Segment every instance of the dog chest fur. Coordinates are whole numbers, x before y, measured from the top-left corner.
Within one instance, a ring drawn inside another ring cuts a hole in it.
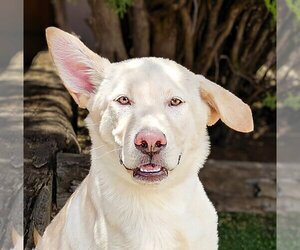
[[[148,190],[142,190],[138,193],[129,193],[134,190],[126,190],[126,195],[120,195],[120,190],[111,190],[102,192],[98,185],[103,187],[104,183],[100,183],[89,175],[88,177],[73,195],[68,203],[59,214],[55,222],[66,221],[63,231],[57,234],[55,240],[51,239],[51,247],[41,249],[51,249],[56,245],[55,242],[69,242],[70,245],[64,249],[136,249],[154,250],[167,249],[217,249],[216,240],[216,233],[217,217],[214,209],[210,201],[203,196],[204,191],[196,179],[188,181],[188,185],[183,185],[175,188],[163,194],[154,195],[145,193]],[[58,226],[54,223],[47,228],[47,231],[56,231]],[[99,190],[91,197],[87,195],[90,188]],[[72,239],[66,241],[66,235],[72,235]],[[119,203],[114,202],[115,198],[119,200]],[[48,239],[44,239],[45,244]]]

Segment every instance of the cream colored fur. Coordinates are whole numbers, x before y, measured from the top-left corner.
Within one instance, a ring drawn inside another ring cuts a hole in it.
[[[218,248],[217,213],[208,198],[198,177],[198,171],[203,165],[209,152],[209,140],[206,127],[214,123],[220,118],[229,126],[238,131],[247,132],[253,129],[252,116],[249,107],[232,94],[201,76],[196,75],[173,61],[161,58],[145,58],[133,59],[113,64],[89,50],[75,37],[56,28],[47,28],[47,37],[49,48],[60,75],[75,101],[82,107],[86,107],[90,111],[86,122],[92,139],[91,162],[90,172],[86,178],[47,228],[36,249],[101,249],[156,250],[187,249],[214,250]],[[133,141],[136,134],[144,128],[156,129],[165,134],[168,146],[159,154],[159,159],[169,171],[167,179],[154,183],[141,182],[134,179],[131,172],[124,167],[133,168],[137,167],[143,159],[140,152],[135,148]],[[120,96],[126,96],[132,101],[130,105],[122,105],[115,100]],[[184,102],[177,106],[169,106],[170,101],[174,96]],[[82,72],[74,74],[74,68]]]

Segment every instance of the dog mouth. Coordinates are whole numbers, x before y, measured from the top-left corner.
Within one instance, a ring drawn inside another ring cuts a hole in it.
[[[159,165],[153,164],[154,163],[150,163],[148,164],[144,164],[132,169],[125,168],[128,170],[133,172],[132,173],[133,178],[139,181],[152,183],[156,183],[161,181],[167,177],[168,177],[168,169]]]

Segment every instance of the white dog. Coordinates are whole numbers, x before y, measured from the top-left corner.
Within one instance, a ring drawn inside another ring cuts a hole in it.
[[[70,249],[115,249],[146,250],[193,249],[212,250],[218,248],[217,215],[198,178],[198,171],[202,166],[209,152],[209,140],[206,127],[215,123],[219,118],[232,129],[242,132],[249,132],[253,130],[253,123],[251,111],[247,105],[231,93],[200,75],[196,75],[173,61],[161,58],[144,58],[132,59],[117,63],[112,63],[89,50],[77,37],[52,27],[46,30],[48,44],[55,64],[66,87],[79,106],[89,110],[89,115],[86,121],[92,140],[92,162],[89,174],[48,227],[36,249],[55,249],[59,250]]]

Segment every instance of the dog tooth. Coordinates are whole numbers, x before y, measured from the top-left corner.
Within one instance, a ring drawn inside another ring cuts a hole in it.
[[[140,170],[143,172],[150,173],[155,173],[161,171],[161,168],[157,169],[145,169],[141,168]]]

